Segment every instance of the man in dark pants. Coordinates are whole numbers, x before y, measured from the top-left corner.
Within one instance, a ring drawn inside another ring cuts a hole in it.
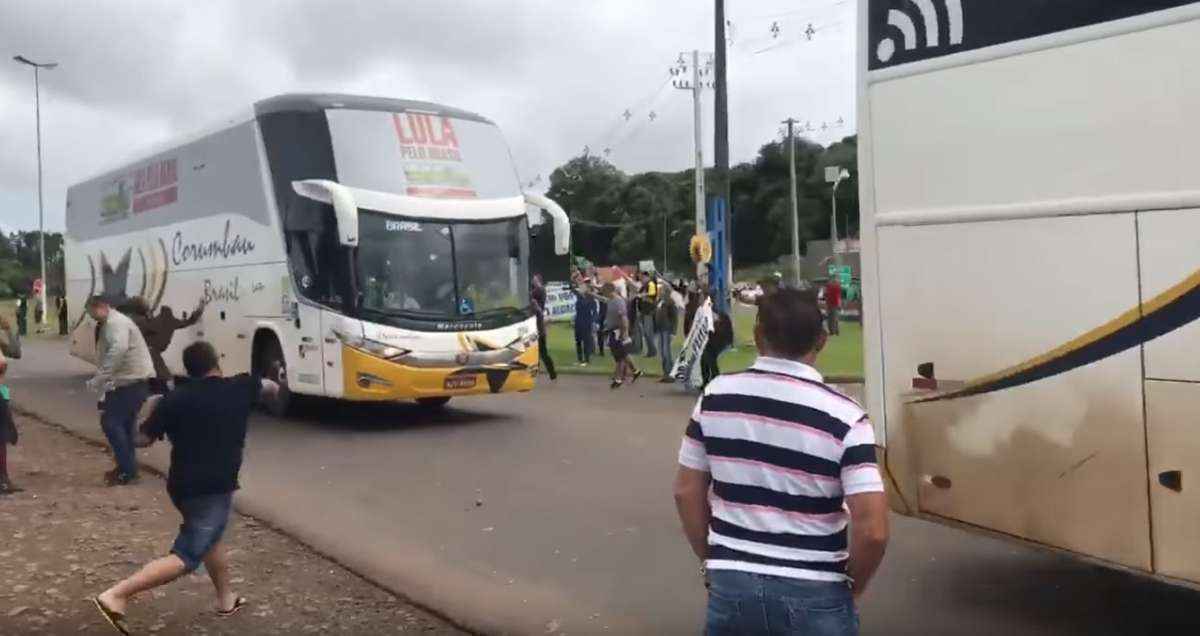
[[[68,335],[68,308],[66,298],[59,296],[57,304],[57,317],[59,325],[59,335]]]
[[[101,406],[101,426],[110,444],[118,467],[104,476],[108,485],[126,485],[137,480],[138,469],[134,445],[134,427],[136,416],[149,393],[149,380],[154,377],[154,366],[146,343],[139,329],[131,319],[111,307],[108,300],[100,296],[93,296],[87,303],[87,312],[99,324],[99,336],[97,340],[98,365],[96,375],[87,383],[88,389],[104,394]]]
[[[596,313],[596,302],[589,290],[582,286],[587,283],[582,283],[575,286],[573,291],[575,298],[574,330],[577,361],[580,366],[587,366],[590,362],[594,347]]]
[[[188,346],[183,353],[183,362],[191,382],[159,400],[138,434],[138,446],[147,446],[164,436],[169,438],[172,446],[167,488],[170,499],[183,517],[183,523],[168,555],[150,562],[137,572],[94,598],[93,602],[104,618],[117,630],[128,633],[125,617],[126,607],[133,596],[168,583],[204,564],[216,591],[216,614],[228,617],[246,605],[246,600],[232,590],[227,554],[222,543],[242,462],[249,412],[259,399],[273,399],[279,388],[274,382],[245,374],[229,378],[222,377],[217,353],[210,343],[199,341]]]
[[[531,298],[535,314],[538,335],[539,353],[540,360],[545,367],[549,376],[552,381],[557,379],[557,374],[547,344],[546,336],[545,317],[547,297],[541,274],[535,274],[532,279],[533,283],[531,294]]]

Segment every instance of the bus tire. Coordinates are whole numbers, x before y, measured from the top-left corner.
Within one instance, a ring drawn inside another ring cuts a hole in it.
[[[264,401],[263,405],[267,412],[278,417],[289,415],[292,411],[296,401],[293,395],[288,388],[286,363],[281,346],[276,338],[272,335],[266,337],[256,351],[254,369],[262,377],[276,382],[279,386],[278,393],[274,399]]]
[[[416,401],[418,405],[424,408],[432,410],[443,409],[452,398],[446,396],[441,397],[419,398]]]

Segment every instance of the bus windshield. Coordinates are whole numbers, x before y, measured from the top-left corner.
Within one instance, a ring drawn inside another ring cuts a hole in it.
[[[359,274],[363,297],[362,310],[371,314],[421,320],[471,319],[485,317],[509,317],[518,320],[528,315],[529,301],[528,269],[529,241],[525,216],[486,222],[417,220],[362,209],[360,216]]]

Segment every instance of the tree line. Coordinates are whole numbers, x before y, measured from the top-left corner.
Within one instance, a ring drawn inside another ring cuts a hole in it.
[[[573,253],[597,264],[629,264],[652,259],[661,267],[666,246],[667,269],[682,270],[688,260],[688,241],[695,230],[695,171],[625,173],[599,155],[585,154],[571,159],[551,173],[548,196],[563,206],[572,219]],[[787,141],[775,141],[762,145],[754,161],[738,164],[730,169],[733,249],[736,267],[772,262],[791,251],[791,211],[789,193],[789,162]],[[859,213],[857,179],[857,136],[851,136],[826,147],[799,137],[795,143],[800,241],[829,238],[832,188],[824,179],[826,166],[839,166],[850,171],[852,177],[838,188],[838,236],[858,236]],[[712,184],[712,169],[705,172],[706,183]]]
[[[17,295],[27,295],[31,293],[34,280],[41,277],[39,231],[18,231],[6,235],[0,232],[0,298],[10,298]],[[64,287],[63,235],[57,232],[47,232],[46,237],[46,264],[48,284],[47,292],[50,297],[62,295]]]

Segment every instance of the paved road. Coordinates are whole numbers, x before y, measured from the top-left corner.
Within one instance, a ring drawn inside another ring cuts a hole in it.
[[[238,506],[294,535],[373,580],[480,631],[495,633],[698,634],[703,601],[696,565],[678,532],[669,489],[678,442],[692,400],[667,387],[648,384],[613,393],[599,379],[566,377],[531,394],[462,400],[443,413],[429,416],[411,408],[319,404],[303,417],[281,420],[259,415],[253,419]],[[1200,626],[1195,610],[1200,595],[1025,548],[910,519],[895,518],[893,543],[876,585],[862,608],[864,634],[1137,634],[1168,627],[1193,634]],[[94,398],[81,389],[89,367],[67,357],[63,344],[31,341],[9,377],[19,407],[99,439]],[[143,455],[150,464],[164,468],[167,449],[158,446]]]

